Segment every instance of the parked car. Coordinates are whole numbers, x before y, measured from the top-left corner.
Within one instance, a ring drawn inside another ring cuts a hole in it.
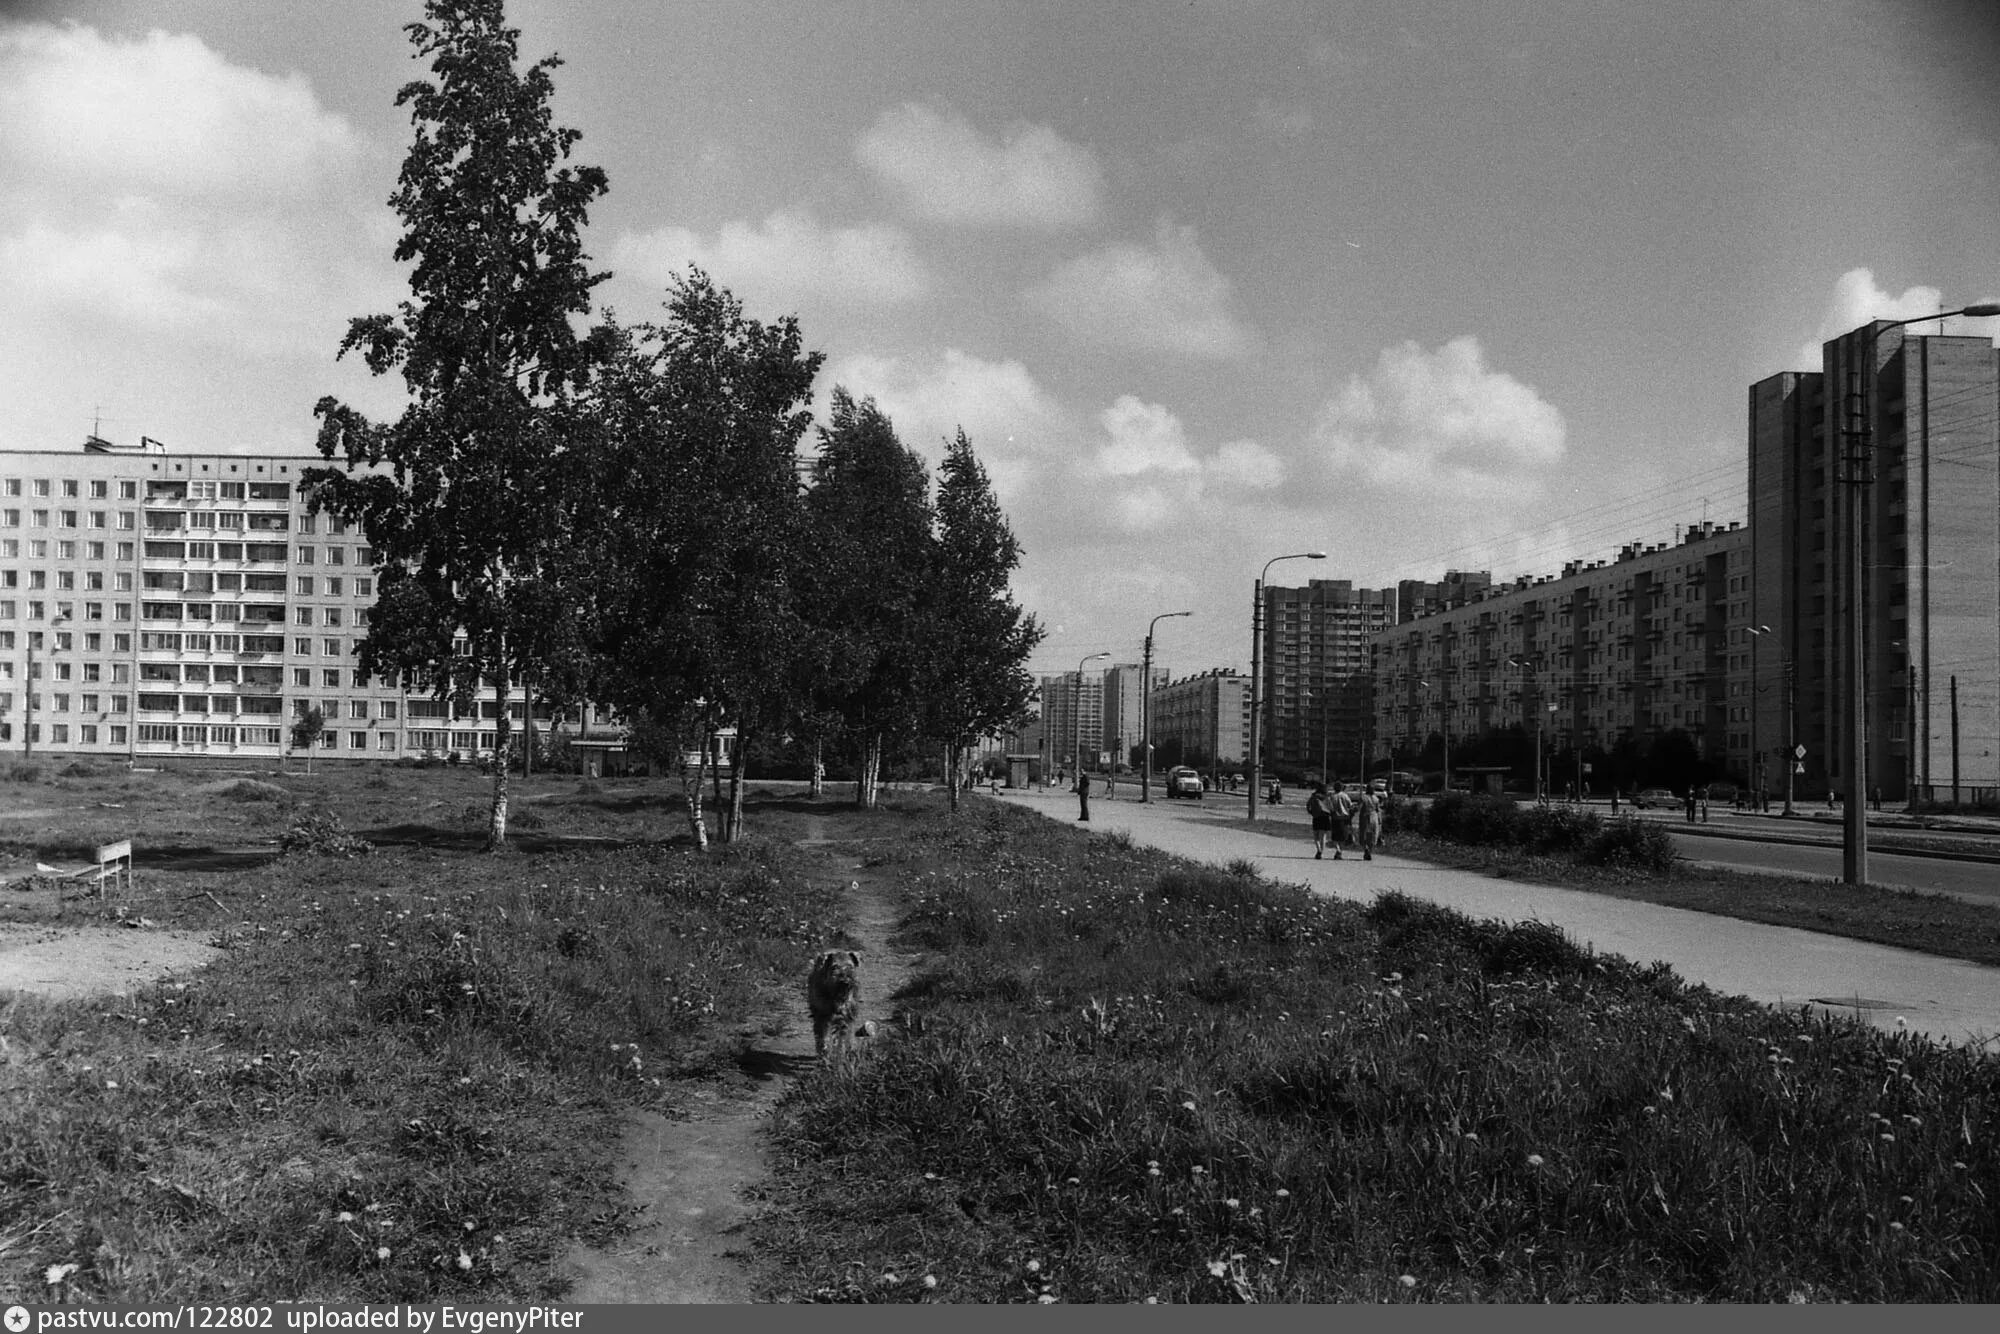
[[[1651,787],[1636,791],[1632,799],[1633,805],[1639,809],[1672,808],[1681,804],[1680,799],[1670,790],[1658,787]]]
[[[1178,766],[1169,770],[1165,778],[1166,797],[1191,797],[1198,800],[1203,796],[1203,785],[1199,772],[1192,767]]]

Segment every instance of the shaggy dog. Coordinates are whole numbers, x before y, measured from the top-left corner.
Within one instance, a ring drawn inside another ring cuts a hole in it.
[[[860,997],[858,976],[861,957],[857,951],[831,951],[818,955],[809,973],[806,986],[808,1006],[812,1019],[817,1054],[824,1058],[829,1030],[833,1029],[843,1046],[851,1046],[853,1027],[859,1009]]]

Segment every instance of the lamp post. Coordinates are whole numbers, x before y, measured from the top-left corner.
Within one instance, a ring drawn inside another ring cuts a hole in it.
[[[1535,747],[1533,789],[1538,801],[1544,796],[1542,785],[1542,726],[1539,707],[1536,711],[1534,737]],[[1510,656],[1507,660],[1508,664],[1535,674],[1533,679],[1538,687],[1538,678],[1540,654]],[[1538,688],[1535,692],[1537,706],[1540,702]]]
[[[1247,809],[1247,820],[1254,823],[1257,818],[1260,778],[1259,759],[1259,739],[1261,704],[1261,631],[1264,582],[1272,565],[1286,560],[1301,559],[1325,560],[1326,553],[1321,551],[1285,554],[1267,561],[1254,585],[1253,594],[1253,638],[1252,651],[1250,728],[1247,750],[1249,787]]]
[[[1083,773],[1081,710],[1081,699],[1083,667],[1086,662],[1111,656],[1108,650],[1087,656],[1080,660],[1071,702],[1075,740],[1074,752],[1077,780],[1081,782]]]
[[[1867,703],[1863,581],[1865,570],[1861,525],[1864,513],[1863,488],[1872,481],[1872,402],[1863,400],[1853,414],[1850,433],[1855,445],[1847,460],[1848,515],[1847,550],[1846,662],[1847,718],[1842,756],[1848,784],[1843,815],[1843,881],[1851,885],[1867,882],[1867,820],[1866,747]],[[1882,333],[1908,325],[1963,315],[1983,318],[2000,315],[2000,303],[1981,303],[1923,316],[1871,323],[1867,339],[1867,384],[1872,387],[1877,349]]]
[[[1797,764],[1795,730],[1794,664],[1788,649],[1780,642],[1784,690],[1785,728],[1785,746],[1783,760],[1785,775],[1785,794],[1782,814],[1787,817],[1794,815],[1794,772]],[[1753,681],[1756,675],[1754,655],[1757,642],[1767,636],[1775,636],[1774,629],[1766,624],[1748,628],[1748,633],[1753,636]]]
[[[1151,619],[1144,643],[1142,670],[1142,729],[1141,746],[1143,755],[1141,803],[1149,802],[1152,767],[1152,744],[1150,738],[1151,661],[1155,627],[1160,619],[1191,616],[1191,610],[1159,614]]]
[[[27,631],[27,647],[24,734],[24,757],[32,757],[35,726],[34,715],[37,686],[34,652],[37,637],[41,631]],[[58,627],[66,623],[71,618],[68,612],[57,614],[50,623],[49,633],[53,635]]]

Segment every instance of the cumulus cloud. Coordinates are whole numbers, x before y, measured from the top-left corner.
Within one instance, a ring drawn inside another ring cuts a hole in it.
[[[1230,313],[1232,284],[1203,254],[1194,229],[1160,220],[1152,246],[1116,244],[1093,251],[1066,264],[1026,295],[1029,304],[1073,333],[1090,341],[1201,358],[1225,359],[1241,355],[1255,347],[1255,336]]]
[[[1871,269],[1859,266],[1842,274],[1835,282],[1813,339],[1799,347],[1794,363],[1799,369],[1818,370],[1822,365],[1822,344],[1871,321],[1908,319],[1947,308],[1943,292],[1935,287],[1914,284],[1899,295],[1880,287]],[[2000,320],[1955,317],[1944,322],[1944,332],[1956,335],[1980,334],[2000,339]],[[1950,308],[1994,300],[1989,296],[1952,301]],[[1927,325],[1922,332],[1937,332],[1938,325]]]
[[[1098,415],[1099,437],[1079,486],[1080,493],[1107,499],[1120,529],[1129,533],[1156,530],[1187,519],[1198,509],[1276,487],[1283,478],[1283,466],[1274,454],[1253,440],[1230,441],[1205,456],[1192,445],[1183,422],[1167,407],[1124,394]]]
[[[987,136],[959,115],[912,102],[884,111],[856,142],[855,158],[893,191],[904,207],[920,217],[954,223],[1050,229],[1088,224],[1098,216],[1104,175],[1093,153],[1045,127],[1018,120],[996,137]]]
[[[1313,435],[1332,470],[1340,477],[1387,490],[1428,493],[1434,496],[1494,500],[1564,457],[1566,428],[1561,414],[1530,387],[1501,372],[1487,369],[1477,339],[1462,336],[1431,352],[1410,341],[1384,350],[1369,375],[1355,377],[1323,406]]]
[[[661,286],[694,263],[739,293],[754,293],[760,303],[794,304],[805,297],[869,305],[908,301],[923,295],[931,281],[905,233],[895,227],[873,224],[850,227],[826,227],[804,210],[779,210],[758,223],[729,221],[710,239],[680,226],[622,236],[613,247],[613,266]]]
[[[345,202],[370,154],[344,118],[323,108],[300,75],[275,76],[231,63],[193,36],[155,32],[133,39],[105,37],[89,27],[28,24],[0,27],[0,167],[10,187],[0,198],[0,289],[16,308],[141,336],[168,333],[257,355],[333,348],[347,317],[393,303],[396,284],[390,249],[394,217],[376,203],[357,208]]]

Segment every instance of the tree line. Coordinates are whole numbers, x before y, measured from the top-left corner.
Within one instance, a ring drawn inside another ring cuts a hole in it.
[[[359,525],[379,555],[378,599],[359,650],[361,670],[449,700],[465,714],[490,690],[498,703],[489,847],[506,842],[512,700],[610,705],[635,748],[660,759],[701,752],[718,722],[735,728],[723,838],[740,837],[745,758],[756,743],[782,737],[854,761],[858,803],[872,807],[886,760],[922,747],[957,774],[973,741],[1019,721],[1033,693],[1025,662],[1043,630],[1013,602],[1008,582],[1021,551],[964,431],[947,443],[936,480],[877,405],[836,388],[824,423],[808,407],[824,354],[808,349],[796,319],[753,320],[738,298],[693,266],[668,287],[660,321],[630,324],[593,312],[592,291],[610,275],[592,268],[582,242],[589,209],[609,188],[603,170],[570,161],[580,134],[553,121],[554,55],[523,68],[501,0],[427,0],[425,19],[404,29],[431,73],[398,91],[415,131],[390,202],[404,224],[394,257],[409,268],[409,296],[393,311],[351,319],[338,355],[359,354],[375,375],[401,374],[408,401],[394,421],[375,421],[329,395],[316,403],[319,453],[342,464],[307,471],[312,506]],[[684,784],[694,836],[705,843],[699,770]]]

